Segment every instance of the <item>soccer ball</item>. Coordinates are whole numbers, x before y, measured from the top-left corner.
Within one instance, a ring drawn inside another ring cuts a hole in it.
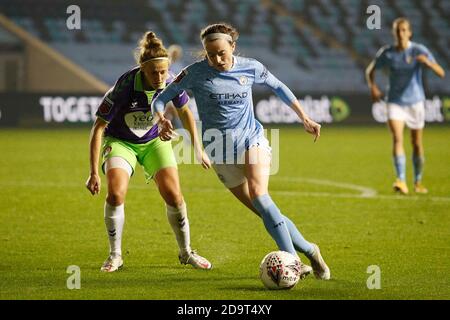
[[[299,258],[285,251],[273,251],[266,255],[263,259],[260,265],[260,278],[264,285],[269,289],[275,290],[280,289],[290,289],[296,285],[300,278],[300,262]]]

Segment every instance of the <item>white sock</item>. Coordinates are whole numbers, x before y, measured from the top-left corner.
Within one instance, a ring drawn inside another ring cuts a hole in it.
[[[104,212],[104,219],[109,239],[110,247],[110,255],[115,256],[122,255],[121,248],[121,242],[124,223],[124,204],[117,206],[112,206],[105,201]]]
[[[189,221],[187,215],[187,209],[184,201],[183,204],[177,208],[171,206],[166,203],[166,211],[169,222],[174,232],[181,253],[183,254],[191,252],[190,241],[190,234]]]

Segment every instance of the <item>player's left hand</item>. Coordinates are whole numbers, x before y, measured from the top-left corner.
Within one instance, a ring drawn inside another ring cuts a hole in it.
[[[431,63],[427,56],[425,54],[421,54],[415,57],[416,61],[418,61],[418,62],[423,64],[427,66],[429,66]]]
[[[316,141],[320,136],[321,125],[312,120],[308,118],[304,118],[306,119],[303,119],[303,124],[306,131],[314,136],[314,142],[316,142]]]
[[[176,134],[174,130],[173,131],[173,126],[170,120],[169,120],[165,118],[161,118],[158,123],[159,132],[159,136],[162,141],[168,141],[172,139]]]

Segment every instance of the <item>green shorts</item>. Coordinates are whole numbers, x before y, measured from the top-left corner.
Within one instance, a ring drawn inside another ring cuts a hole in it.
[[[162,141],[161,139],[157,138],[143,144],[137,144],[128,142],[108,136],[104,138],[102,151],[103,157],[102,169],[104,170],[105,161],[112,157],[120,157],[127,161],[132,168],[134,174],[136,163],[137,161],[143,167],[147,182],[161,169],[169,167],[173,167],[177,168],[177,164],[170,141]]]

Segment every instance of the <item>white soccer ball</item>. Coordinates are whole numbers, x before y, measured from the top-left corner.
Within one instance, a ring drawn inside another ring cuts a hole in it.
[[[260,278],[264,285],[269,289],[275,290],[280,289],[290,289],[296,285],[300,278],[300,262],[299,258],[285,251],[274,251],[266,255],[263,259],[260,265]]]

